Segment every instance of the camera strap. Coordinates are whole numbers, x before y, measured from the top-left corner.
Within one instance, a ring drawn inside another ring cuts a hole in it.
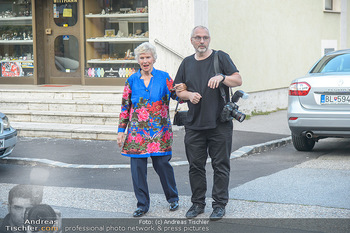
[[[219,61],[218,52],[218,51],[215,51],[214,56],[214,70],[216,74],[222,73],[220,71]],[[227,103],[225,90],[224,89],[222,85],[224,84],[220,83],[219,86],[220,91],[221,95],[224,100],[225,104]],[[230,91],[232,91],[231,89],[230,87]]]

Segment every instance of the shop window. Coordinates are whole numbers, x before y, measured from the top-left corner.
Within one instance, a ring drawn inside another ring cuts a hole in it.
[[[75,36],[69,35],[64,35],[56,37],[54,44],[55,50],[55,63],[57,70],[61,71],[62,72],[76,72],[76,71],[79,67],[79,45],[78,40]]]
[[[126,78],[138,70],[139,67],[133,53],[134,49],[143,42],[149,41],[148,8],[148,0],[85,0],[85,21],[86,43],[86,65],[85,76],[92,78]]]
[[[55,22],[57,26],[67,27],[74,26],[77,22],[78,16],[77,18],[78,12],[77,0],[72,0],[68,2],[70,3],[61,3],[67,1],[58,0],[54,0],[53,8],[53,12],[54,22]]]
[[[32,23],[31,0],[0,0],[0,50],[1,72],[1,77],[18,77],[33,76],[34,67]]]

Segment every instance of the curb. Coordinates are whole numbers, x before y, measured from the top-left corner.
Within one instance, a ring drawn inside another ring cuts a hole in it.
[[[292,140],[291,136],[284,138],[270,141],[265,143],[258,144],[251,146],[246,146],[242,147],[235,151],[231,153],[231,155],[230,159],[236,158],[262,152],[269,150],[275,149],[280,147],[291,143],[293,141]]]
[[[70,164],[51,160],[45,159],[28,158],[10,157],[0,159],[0,164],[30,165],[33,166],[45,166],[59,168],[75,168],[98,169],[121,169],[130,168],[129,164],[102,165],[75,164]],[[238,158],[243,156],[247,156],[252,154],[259,153],[269,150],[275,149],[288,144],[292,142],[291,136],[288,137],[250,146],[246,146],[242,147],[235,151],[231,153],[230,159]],[[188,165],[188,161],[178,161],[174,162],[170,162],[172,166],[177,166]],[[210,157],[207,161],[207,164],[211,162]],[[148,167],[152,167],[152,164],[148,164]]]

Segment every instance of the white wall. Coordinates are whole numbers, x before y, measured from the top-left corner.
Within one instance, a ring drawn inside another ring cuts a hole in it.
[[[324,12],[324,0],[209,0],[209,27],[212,39],[211,48],[220,49],[228,52],[238,68],[243,79],[243,85],[239,88],[250,93],[252,100],[244,102],[247,111],[269,111],[279,108],[287,108],[287,89],[292,80],[307,73],[311,67],[323,54],[322,46],[327,42],[331,41],[336,47],[340,49],[341,35],[341,29],[340,12]]]
[[[288,99],[288,88],[280,88],[282,89],[278,89],[258,92],[253,92],[249,93],[249,98],[247,99],[241,99],[238,101],[239,109],[242,112],[246,114],[250,114],[253,112],[268,112],[273,111],[279,109],[284,109],[287,107]],[[237,88],[240,89],[242,88]]]
[[[324,0],[195,0],[149,0],[149,10],[150,42],[156,45],[158,54],[158,60],[155,65],[156,68],[167,71],[174,78],[182,58],[174,54],[155,42],[157,40],[169,47],[184,57],[194,53],[190,40],[190,34],[193,27],[200,24],[209,27],[211,34],[211,48],[223,50],[229,54],[237,66],[243,78],[243,86],[239,88],[251,94],[251,100],[243,102],[246,106],[241,108],[249,112],[254,111],[268,111],[287,107],[287,89],[292,80],[304,75],[322,55],[322,46],[330,41],[338,48],[344,48],[344,40],[349,48],[350,42],[349,30],[343,24],[350,25],[350,17],[339,12],[324,12]],[[347,2],[347,13],[350,8],[350,0],[338,0]]]
[[[166,0],[168,1],[160,0],[149,0],[149,21],[150,43],[155,44],[157,49],[158,59],[156,62],[155,67],[169,73],[172,78],[175,78],[176,73],[182,59],[155,42],[156,39],[161,43],[169,47],[178,53],[185,57],[193,53],[193,49],[190,43],[190,33],[194,24],[194,0]]]
[[[321,40],[336,40],[339,48],[340,38],[340,13],[324,13],[324,0],[217,0],[209,0],[209,25],[211,32],[213,48],[220,49],[228,52],[240,71],[243,78],[243,88],[251,93],[288,87],[292,80],[305,74],[313,64],[321,55]]]

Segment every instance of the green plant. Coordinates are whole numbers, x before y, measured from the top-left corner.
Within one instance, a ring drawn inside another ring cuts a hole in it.
[[[285,110],[288,108],[277,108],[277,109],[272,111],[268,111],[262,112],[264,111],[258,111],[254,110],[250,113],[252,114],[247,114],[245,119],[248,120],[252,118],[250,117],[261,115],[268,115],[275,112],[283,110]]]

